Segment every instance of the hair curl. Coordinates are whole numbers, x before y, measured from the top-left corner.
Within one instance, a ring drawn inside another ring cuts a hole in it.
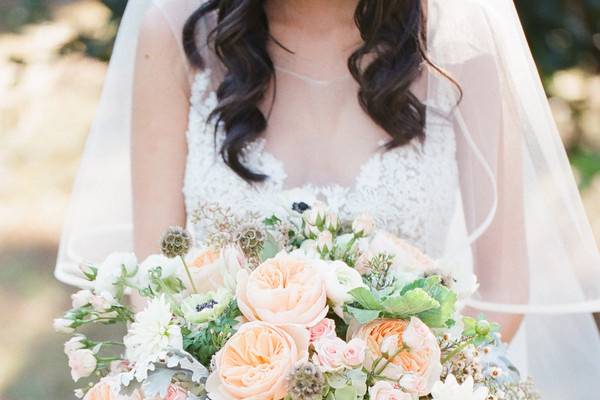
[[[426,106],[410,91],[410,86],[420,75],[424,64],[434,66],[428,59],[426,53],[426,18],[423,0],[359,0],[354,17],[363,42],[351,55],[347,61],[349,71],[359,84],[358,99],[361,106],[371,119],[391,136],[385,148],[390,149],[407,144],[415,138],[425,139]],[[227,134],[219,152],[225,163],[236,173],[248,182],[260,182],[268,177],[262,173],[251,170],[242,163],[241,154],[245,145],[260,136],[267,126],[266,116],[261,112],[258,105],[264,97],[275,73],[273,63],[267,51],[267,44],[270,39],[268,19],[264,7],[264,0],[207,0],[186,21],[183,31],[184,49],[191,64],[201,69],[206,65],[200,53],[196,35],[196,27],[199,21],[210,13],[216,10],[218,23],[208,36],[207,40],[226,69],[225,77],[217,89],[218,104],[209,116],[223,126]],[[372,59],[364,68],[363,61],[368,54]]]

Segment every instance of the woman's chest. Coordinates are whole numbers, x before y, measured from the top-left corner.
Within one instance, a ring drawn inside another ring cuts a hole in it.
[[[188,134],[188,153],[184,191],[187,211],[190,218],[204,208],[217,207],[239,215],[252,212],[267,216],[277,207],[310,198],[318,198],[325,201],[345,219],[350,219],[366,211],[374,216],[379,225],[404,237],[424,250],[436,253],[443,242],[444,228],[452,216],[458,180],[455,156],[456,149],[453,126],[442,118],[428,117],[425,142],[413,141],[408,145],[383,152],[375,152],[358,162],[343,144],[336,149],[335,143],[327,143],[327,162],[335,165],[336,171],[350,170],[345,181],[336,184],[337,177],[328,179],[327,171],[321,171],[325,183],[313,182],[298,184],[290,180],[287,170],[289,164],[284,163],[269,150],[265,149],[266,140],[260,139],[247,145],[243,152],[242,160],[246,166],[269,177],[263,182],[250,185],[233,172],[220,158],[217,151],[225,133],[217,127],[216,144],[213,134],[215,126],[206,119],[216,102],[213,92],[202,96],[198,93],[192,96]],[[305,161],[304,169],[321,168],[322,164],[311,162],[314,152],[291,145],[288,150],[298,152],[297,156]],[[193,226],[196,236],[201,238],[203,229],[200,223]],[[377,148],[378,143],[372,143],[371,148]]]

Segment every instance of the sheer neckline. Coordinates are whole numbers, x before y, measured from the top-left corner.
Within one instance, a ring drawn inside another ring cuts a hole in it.
[[[365,159],[360,165],[357,172],[348,184],[335,182],[327,183],[319,183],[307,182],[291,186],[287,185],[289,176],[287,170],[285,162],[278,157],[266,148],[267,139],[261,136],[252,142],[249,151],[255,154],[262,159],[263,163],[270,165],[276,170],[274,174],[278,179],[281,191],[305,190],[309,190],[316,193],[320,193],[332,191],[350,191],[358,187],[365,180],[368,170],[378,166],[384,157],[391,152],[395,152],[397,149],[388,150],[387,152],[382,151],[382,148],[385,143],[383,139],[378,142],[378,150]]]

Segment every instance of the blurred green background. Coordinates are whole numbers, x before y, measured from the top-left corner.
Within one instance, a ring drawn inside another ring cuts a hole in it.
[[[68,306],[71,289],[53,280],[52,271],[62,220],[74,174],[98,98],[117,26],[125,5],[125,0],[0,0],[0,311],[2,327],[0,333],[0,400],[57,399],[72,398],[73,383],[69,380],[65,357],[62,353],[62,337],[51,330],[51,319]],[[517,4],[565,144],[569,152],[589,216],[596,234],[600,239],[600,0],[546,0],[542,2],[521,0]]]

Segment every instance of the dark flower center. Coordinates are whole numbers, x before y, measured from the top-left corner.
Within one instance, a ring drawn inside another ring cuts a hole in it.
[[[196,305],[196,311],[199,312],[203,311],[205,309],[210,308],[212,309],[217,303],[218,305],[217,301],[211,299],[211,300],[208,301],[204,303]]]
[[[298,213],[302,213],[311,208],[309,205],[304,202],[294,202],[292,206],[292,210],[298,212]]]

